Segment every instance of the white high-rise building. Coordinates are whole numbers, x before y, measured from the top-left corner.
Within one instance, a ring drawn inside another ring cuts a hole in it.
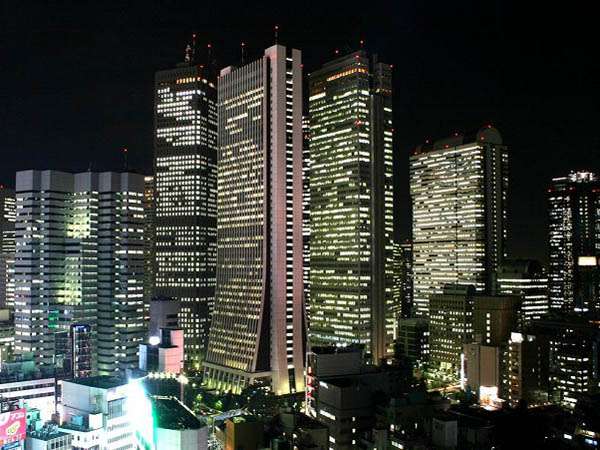
[[[53,366],[67,370],[71,365],[70,357],[69,332],[72,323],[87,324],[92,327],[93,370],[107,375],[137,365],[138,345],[145,336],[143,287],[144,277],[144,246],[143,237],[144,215],[142,204],[144,188],[143,176],[129,173],[87,173],[73,174],[56,171],[37,171],[30,170],[16,173],[16,190],[15,325],[15,352],[19,354],[32,352],[38,365]]]
[[[302,83],[301,51],[276,45],[266,49],[263,57],[240,68],[229,67],[222,70],[218,85],[219,137],[217,250],[217,286],[205,370],[205,380],[210,387],[237,392],[257,380],[269,381],[276,395],[304,390],[303,371],[304,349],[302,221]]]
[[[473,134],[459,134],[418,147],[410,159],[410,187],[413,215],[413,282],[414,290],[413,307],[416,315],[425,316],[429,315],[429,302],[432,295],[441,294],[445,285],[452,284],[473,285],[477,292],[494,293],[496,273],[505,253],[508,175],[508,153],[498,130],[490,126],[481,129]]]

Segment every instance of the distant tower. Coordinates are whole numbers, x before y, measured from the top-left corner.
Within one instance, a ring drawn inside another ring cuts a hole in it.
[[[549,291],[551,308],[581,311],[600,308],[600,182],[596,175],[590,172],[572,172],[568,177],[554,178],[548,192],[549,254]]]
[[[144,214],[144,246],[145,266],[144,273],[145,277],[144,282],[144,293],[145,303],[147,304],[153,296],[153,290],[155,282],[154,276],[155,262],[156,257],[155,250],[155,206],[154,197],[155,195],[154,176],[144,176],[144,198],[143,202]]]
[[[498,130],[489,126],[471,134],[456,134],[448,138],[418,147],[410,159],[410,188],[412,203],[414,310],[417,316],[429,315],[429,302],[432,295],[442,293],[445,284],[473,285],[477,292],[494,293],[496,284],[496,273],[505,253],[507,225],[508,153]]]
[[[228,67],[222,70],[219,82],[218,248],[216,297],[205,369],[205,380],[208,386],[221,390],[239,392],[246,386],[259,380],[269,380],[273,391],[278,394],[304,391],[303,363],[305,354],[303,325],[302,146],[302,75],[300,51],[276,45],[265,50],[264,57],[239,68]]]
[[[180,324],[184,330],[186,363],[197,370],[205,354],[214,299],[216,261],[217,124],[216,86],[211,71],[194,62],[194,47],[190,46],[186,53],[186,62],[176,68],[157,72],[155,78],[155,155],[154,165],[155,209],[155,283],[153,295],[181,301]]]
[[[412,317],[412,310],[413,306],[412,297],[412,242],[405,242],[403,243],[394,243],[393,273],[394,275],[393,292],[395,316],[399,318],[407,318]]]
[[[14,280],[15,226],[15,191],[0,185],[0,308],[9,307],[14,307]]]
[[[393,209],[393,172],[391,66],[383,63],[361,50],[328,62],[309,76],[310,144],[311,169],[310,184],[310,224],[311,228],[310,277],[310,317],[309,338],[310,346],[363,344],[374,363],[393,353],[392,343],[395,324],[392,293],[393,281],[392,259]]]

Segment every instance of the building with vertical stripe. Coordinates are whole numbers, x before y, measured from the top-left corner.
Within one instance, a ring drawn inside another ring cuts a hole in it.
[[[217,251],[217,276],[216,295],[205,368],[205,382],[209,387],[227,391],[239,392],[246,386],[259,380],[269,383],[274,393],[281,394],[303,391],[304,329],[303,293],[302,178],[302,84],[301,51],[276,45],[265,50],[264,56],[239,68],[228,67],[222,70],[218,82],[219,136]]]

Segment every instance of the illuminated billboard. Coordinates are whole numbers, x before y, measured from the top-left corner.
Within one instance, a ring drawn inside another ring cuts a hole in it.
[[[23,441],[26,437],[26,409],[17,409],[17,410],[6,412],[0,414],[0,446],[3,446],[15,442]]]

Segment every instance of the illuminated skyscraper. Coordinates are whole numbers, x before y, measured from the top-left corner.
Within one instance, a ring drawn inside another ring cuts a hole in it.
[[[216,88],[208,69],[190,62],[173,69],[157,72],[155,79],[155,250],[156,259],[154,296],[173,298],[181,302],[180,325],[184,329],[186,354],[189,363],[201,361],[205,353],[214,298],[216,258],[217,121]]]
[[[143,294],[144,265],[143,244],[143,176],[127,173],[87,173],[73,174],[55,171],[29,171],[17,172],[16,183],[16,200],[17,210],[15,231],[16,239],[15,272],[15,353],[32,352],[37,364],[70,370],[70,347],[69,333],[74,323],[90,326],[89,341],[93,351],[92,371],[109,374],[136,366],[138,346],[145,334]]]
[[[205,380],[209,387],[238,392],[245,386],[258,380],[269,380],[275,394],[301,392],[304,388],[303,369],[304,349],[302,222],[302,75],[300,51],[276,45],[265,50],[264,57],[239,68],[228,67],[222,70],[219,81],[218,253],[216,297],[205,369]]]
[[[475,134],[460,134],[418,147],[410,159],[410,186],[413,216],[413,256],[414,310],[416,315],[427,316],[429,312],[429,300],[432,295],[441,293],[445,284],[462,284],[474,286],[477,292],[494,293],[496,273],[505,253],[508,175],[508,154],[499,132],[490,126],[481,129]]]
[[[591,172],[572,172],[569,176],[555,179],[548,190],[549,224],[549,292],[551,308],[581,311],[600,308],[600,180]]]
[[[311,139],[310,214],[311,237],[310,264],[310,317],[309,340],[312,345],[334,345],[365,344],[373,362],[393,353],[392,342],[395,321],[392,305],[393,270],[392,266],[393,202],[392,169],[393,162],[391,68],[362,50],[329,62],[310,76],[309,102]]]
[[[15,218],[15,191],[0,184],[0,308],[8,307],[12,307],[14,303],[14,264],[15,242],[14,234]]]

